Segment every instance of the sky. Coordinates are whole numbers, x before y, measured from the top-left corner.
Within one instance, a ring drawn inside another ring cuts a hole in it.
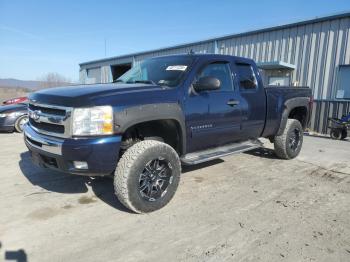
[[[293,22],[350,10],[350,0],[259,0],[242,1],[238,0],[186,0],[167,1],[151,0],[94,0],[62,0],[56,1],[44,0],[0,0],[0,78],[13,78],[25,80],[36,80],[50,72],[56,72],[68,78],[72,81],[79,81],[79,63],[102,58],[149,50],[236,33]]]

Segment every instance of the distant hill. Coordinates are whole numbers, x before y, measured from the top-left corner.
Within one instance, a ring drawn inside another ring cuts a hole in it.
[[[8,78],[9,79],[0,79],[0,87],[4,87],[11,88],[9,87],[20,88],[24,88],[28,89],[33,90],[41,89],[46,84],[42,81],[25,80],[21,80]]]
[[[22,88],[31,90],[35,90],[59,86],[66,86],[71,85],[73,84],[65,81],[56,82],[58,81],[54,79],[50,83],[49,81],[45,81],[25,80],[21,80],[9,78],[5,79],[0,79],[0,88]]]

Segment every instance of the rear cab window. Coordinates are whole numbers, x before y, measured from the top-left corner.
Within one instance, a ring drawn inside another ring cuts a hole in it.
[[[241,63],[239,62],[235,64],[237,72],[239,85],[241,90],[252,90],[257,89],[258,83],[257,79],[256,74],[251,64],[247,63]]]

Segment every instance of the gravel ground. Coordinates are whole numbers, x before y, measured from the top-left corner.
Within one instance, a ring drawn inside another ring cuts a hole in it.
[[[0,206],[0,260],[37,261],[294,261],[350,261],[350,141],[335,141],[325,138],[305,137],[303,152],[297,159],[289,161],[276,159],[271,149],[271,144],[264,140],[267,148],[229,157],[184,169],[179,188],[173,200],[162,210],[149,214],[139,215],[128,212],[117,200],[113,192],[112,180],[108,178],[95,179],[58,173],[38,168],[33,166],[20,134],[0,134],[1,191]]]

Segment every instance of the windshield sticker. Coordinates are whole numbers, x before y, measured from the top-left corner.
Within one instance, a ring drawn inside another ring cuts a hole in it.
[[[169,66],[165,69],[168,71],[173,71],[171,70],[178,71],[185,71],[187,68],[187,66],[183,65],[172,65],[174,66]]]

